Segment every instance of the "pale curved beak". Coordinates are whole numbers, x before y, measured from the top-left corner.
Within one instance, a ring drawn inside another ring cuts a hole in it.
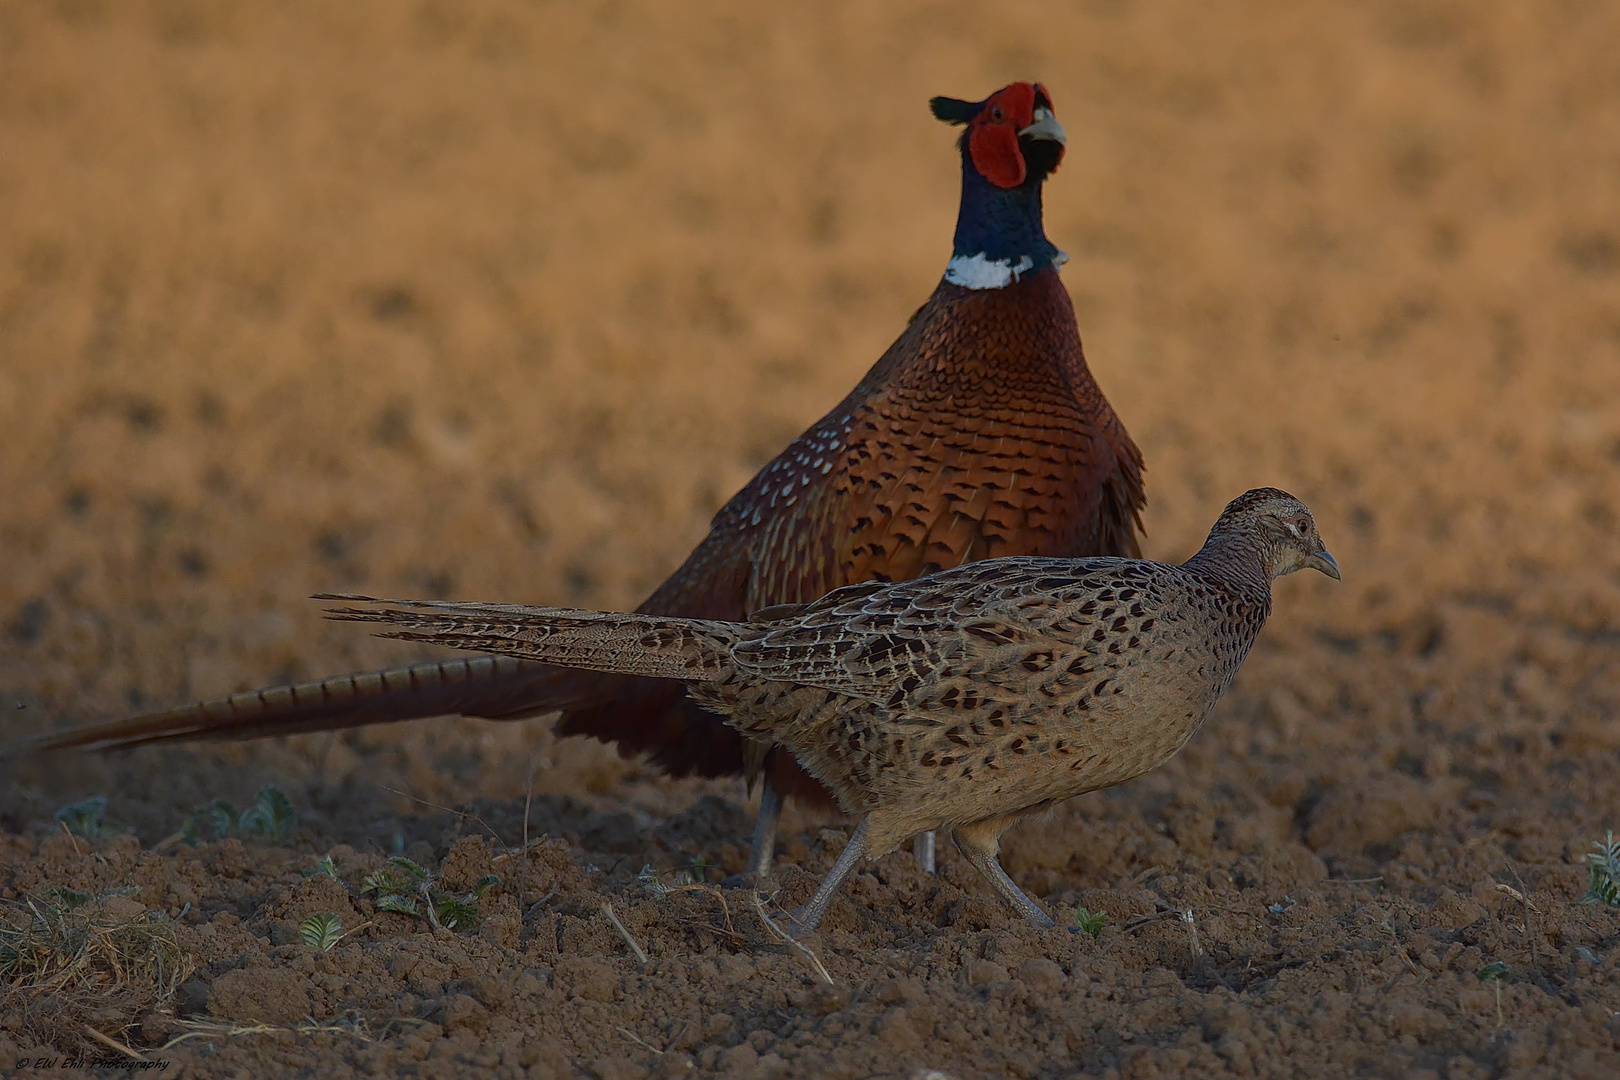
[[[1034,122],[1016,133],[1021,137],[1050,140],[1066,147],[1066,133],[1050,110],[1044,107],[1037,107],[1034,111]]]
[[[1337,561],[1329,552],[1323,550],[1309,555],[1304,563],[1305,566],[1319,571],[1337,581],[1343,581]]]

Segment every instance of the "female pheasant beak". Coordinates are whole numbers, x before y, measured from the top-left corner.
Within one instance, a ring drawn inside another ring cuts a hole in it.
[[[1324,549],[1310,554],[1305,560],[1303,566],[1319,571],[1337,581],[1342,581],[1340,570],[1335,558]]]
[[[1066,148],[1066,133],[1049,108],[1037,106],[1033,114],[1034,122],[1017,132],[1017,136],[1054,141]]]

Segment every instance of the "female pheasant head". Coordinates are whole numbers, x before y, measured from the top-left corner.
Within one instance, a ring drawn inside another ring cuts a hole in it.
[[[1041,188],[1045,180],[1059,165],[1066,149],[1066,135],[1056,119],[1049,94],[1041,84],[1022,82],[1008,85],[980,103],[944,97],[932,98],[931,107],[936,119],[967,127],[959,142],[963,165],[963,185],[952,258],[945,274],[947,281],[972,289],[1002,288],[1016,281],[1022,274],[1060,264],[1067,259],[1045,236],[1042,218]]]
[[[1300,500],[1274,487],[1249,490],[1229,503],[1213,527],[1205,549],[1218,548],[1233,540],[1250,550],[1257,549],[1266,578],[1273,580],[1302,569],[1315,569],[1336,580],[1341,580],[1338,564],[1325,548],[1310,510]]]

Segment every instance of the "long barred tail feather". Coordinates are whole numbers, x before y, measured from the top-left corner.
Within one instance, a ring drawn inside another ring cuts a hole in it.
[[[146,714],[52,732],[0,746],[0,761],[74,747],[94,751],[119,750],[158,742],[200,740],[237,740],[335,730],[427,716],[466,713],[493,719],[522,719],[566,708],[601,692],[589,682],[597,676],[533,665],[503,656],[479,656],[419,663],[383,671],[349,674],[234,694]]]
[[[432,601],[401,601],[349,594],[320,594],[315,599],[377,606],[327,608],[329,620],[379,623],[391,629],[377,631],[380,636],[493,653],[555,665],[611,673],[699,682],[718,681],[733,669],[730,649],[739,639],[740,624],[631,613],[593,611],[580,609]]]

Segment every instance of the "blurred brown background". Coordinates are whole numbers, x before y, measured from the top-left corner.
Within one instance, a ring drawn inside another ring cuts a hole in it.
[[[1149,460],[1149,554],[1185,558],[1227,498],[1257,483],[1286,486],[1313,504],[1346,582],[1286,581],[1256,672],[1375,638],[1435,635],[1458,606],[1612,633],[1620,603],[1620,64],[1620,9],[1600,3],[1207,4],[1131,2],[949,4],[357,3],[61,2],[0,4],[0,620],[0,685],[19,701],[7,733],[386,661],[403,651],[320,622],[306,595],[319,589],[629,607],[680,561],[723,498],[856,381],[935,284],[948,254],[958,176],[951,131],[927,116],[930,94],[978,97],[1015,77],[1045,80],[1072,141],[1046,199],[1094,370]],[[1459,673],[1516,655],[1500,636],[1451,636],[1443,660]],[[439,725],[487,741],[543,737]],[[512,777],[472,776],[474,789],[510,788]]]

